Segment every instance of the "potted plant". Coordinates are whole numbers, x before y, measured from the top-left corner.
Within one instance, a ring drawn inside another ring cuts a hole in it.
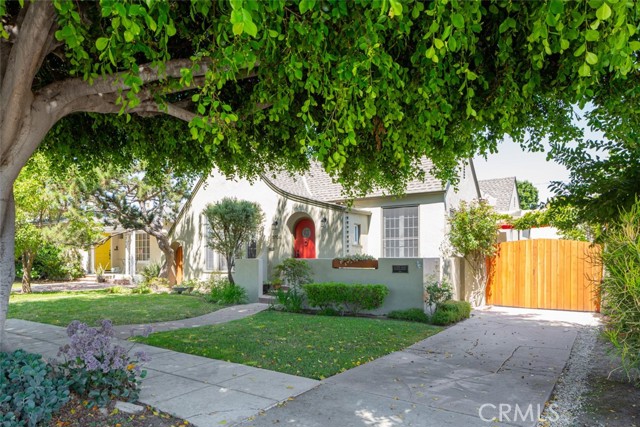
[[[104,274],[105,272],[105,268],[101,263],[96,269],[96,279],[98,283],[102,283],[106,282],[106,278]]]
[[[378,260],[374,257],[370,255],[364,254],[356,254],[343,257],[333,259],[332,264],[332,268],[350,268],[373,269],[378,269]]]

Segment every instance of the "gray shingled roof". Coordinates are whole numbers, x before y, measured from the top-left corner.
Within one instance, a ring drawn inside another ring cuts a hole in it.
[[[510,204],[514,191],[516,191],[516,177],[507,177],[505,178],[499,178],[495,179],[481,180],[478,182],[482,198],[488,200],[495,208],[498,212],[506,212],[510,210]]]
[[[323,169],[319,164],[315,162],[311,164],[309,171],[302,175],[293,176],[286,172],[273,175],[267,174],[266,177],[272,184],[284,191],[293,195],[299,196],[318,201],[327,202],[341,201],[346,199],[341,185],[333,182],[331,178]],[[443,191],[444,188],[440,180],[436,178],[429,173],[433,166],[430,160],[423,158],[421,168],[427,172],[424,180],[414,180],[409,183],[406,189],[406,194],[438,192]],[[383,191],[377,189],[365,197],[375,197],[384,195]]]

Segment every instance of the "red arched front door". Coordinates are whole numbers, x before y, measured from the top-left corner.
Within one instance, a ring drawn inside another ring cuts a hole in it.
[[[315,226],[313,220],[306,218],[308,219],[303,219],[298,222],[295,227],[294,254],[295,258],[316,258],[315,239]]]

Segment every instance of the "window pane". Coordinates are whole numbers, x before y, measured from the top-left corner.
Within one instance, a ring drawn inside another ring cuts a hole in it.
[[[399,208],[383,209],[383,222],[384,226],[383,235],[383,252],[385,257],[417,257],[419,252],[419,238],[418,207],[405,207]]]
[[[150,258],[150,242],[149,235],[145,233],[136,233],[135,236],[136,242],[135,240],[136,248],[136,260],[141,261],[148,261]]]

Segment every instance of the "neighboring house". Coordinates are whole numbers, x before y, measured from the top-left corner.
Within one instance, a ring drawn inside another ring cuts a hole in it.
[[[87,271],[92,274],[101,266],[109,273],[133,276],[140,274],[143,268],[153,262],[159,262],[162,254],[158,246],[156,238],[142,231],[125,230],[121,228],[114,229],[105,229],[102,239],[93,247],[89,250]]]
[[[427,173],[425,180],[409,182],[405,195],[400,197],[388,196],[379,191],[354,200],[348,205],[341,186],[332,182],[330,176],[317,164],[312,164],[310,170],[302,176],[292,176],[286,173],[264,175],[254,182],[243,180],[229,180],[215,172],[199,182],[170,232],[174,247],[183,259],[176,259],[177,269],[185,279],[204,279],[227,270],[224,258],[207,247],[206,240],[208,226],[202,213],[207,204],[229,197],[258,202],[265,214],[264,232],[246,246],[243,257],[254,259],[259,271],[252,280],[267,282],[271,276],[274,267],[286,258],[329,259],[356,254],[367,254],[384,259],[414,259],[413,265],[422,266],[421,261],[416,264],[415,259],[433,260],[436,267],[440,269],[441,249],[446,233],[448,212],[463,200],[479,199],[480,193],[472,161],[463,168],[457,190],[450,185],[444,185],[429,173],[433,164],[425,159],[421,165]],[[235,274],[243,274],[237,265]],[[421,282],[419,301],[421,305],[422,286]]]
[[[515,218],[519,218],[527,212],[520,209],[520,203],[517,191],[516,177],[501,178],[484,180],[479,181],[479,185],[482,198],[488,202],[499,213],[509,215]],[[552,227],[538,227],[526,230],[517,230],[508,224],[503,224],[500,229],[500,233],[498,238],[498,242],[548,238],[555,239],[560,238],[556,228]]]

